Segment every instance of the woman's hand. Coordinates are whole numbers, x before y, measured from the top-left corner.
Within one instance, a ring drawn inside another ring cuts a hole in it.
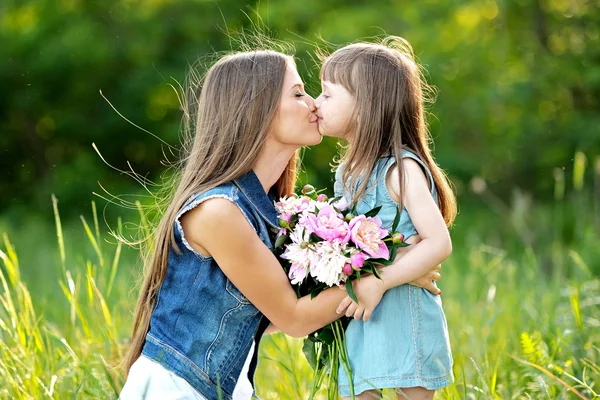
[[[420,287],[427,290],[431,293],[435,295],[441,295],[441,290],[433,283],[440,280],[441,276],[439,272],[437,272],[441,270],[441,263],[432,270],[427,272],[425,275],[410,282],[408,284],[415,286]],[[414,235],[408,239],[407,243],[411,245],[407,247],[401,248],[398,249],[398,254],[396,259],[400,258],[406,254],[413,246],[421,241],[420,235]]]
[[[440,273],[438,272],[441,268],[441,264],[436,266],[434,270],[429,272],[425,275],[409,283],[411,285],[415,286],[420,287],[427,290],[431,293],[435,295],[441,295],[441,291],[435,284],[435,282],[439,281],[441,277]]]

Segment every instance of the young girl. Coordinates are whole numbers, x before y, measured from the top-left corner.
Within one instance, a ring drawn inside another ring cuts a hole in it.
[[[348,297],[342,301],[338,310],[354,317],[346,331],[347,346],[353,373],[354,392],[361,398],[379,398],[382,388],[395,388],[400,399],[432,399],[435,390],[448,386],[453,379],[448,331],[440,297],[418,287],[406,284],[446,259],[451,254],[451,243],[447,227],[452,223],[456,213],[456,203],[447,178],[434,161],[428,146],[430,140],[425,122],[423,102],[425,85],[408,43],[401,38],[389,37],[380,44],[358,43],[341,48],[325,59],[321,72],[323,92],[316,101],[320,132],[324,135],[343,138],[349,142],[336,173],[335,192],[357,205],[357,213],[364,213],[375,207],[381,206],[380,214],[384,227],[391,228],[397,208],[402,212],[397,231],[405,236],[408,243],[416,243],[403,257],[381,271],[382,280],[370,280],[357,304]],[[344,371],[340,368],[340,395],[350,396],[349,382]]]

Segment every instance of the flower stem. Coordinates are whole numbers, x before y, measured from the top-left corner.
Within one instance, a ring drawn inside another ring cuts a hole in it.
[[[350,398],[355,399],[352,371],[350,364],[346,345],[345,336],[341,322],[338,320],[333,323],[333,328],[335,340],[335,345],[337,349],[341,363],[347,375],[349,384],[350,392]]]

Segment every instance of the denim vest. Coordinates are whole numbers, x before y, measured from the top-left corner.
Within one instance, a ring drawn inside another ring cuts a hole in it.
[[[256,346],[248,377],[252,381],[256,366],[258,343],[269,322],[263,315],[227,278],[212,257],[207,257],[195,251],[186,241],[180,222],[181,216],[204,201],[213,198],[226,198],[239,208],[265,245],[272,249],[272,238],[278,229],[278,218],[272,200],[265,192],[255,173],[251,171],[242,177],[191,197],[178,214],[174,224],[175,240],[180,252],[170,249],[166,274],[161,286],[151,318],[150,327],[142,353],[182,377],[207,399],[230,398],[254,340]],[[235,231],[230,239],[235,240]]]

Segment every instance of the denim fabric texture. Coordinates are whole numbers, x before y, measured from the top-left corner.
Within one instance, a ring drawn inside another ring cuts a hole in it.
[[[222,399],[230,400],[236,383],[253,343],[258,347],[258,342],[269,322],[263,315],[235,286],[223,273],[213,258],[204,256],[193,249],[186,240],[180,221],[184,214],[208,199],[223,198],[233,202],[240,210],[266,246],[272,249],[272,239],[278,230],[278,219],[272,197],[267,195],[255,173],[251,171],[240,178],[191,197],[178,214],[174,224],[174,237],[180,252],[171,249],[169,253],[168,266],[151,318],[150,327],[142,353],[184,379],[203,396],[210,400]],[[255,371],[257,353],[255,351],[248,375],[251,382]],[[236,240],[234,231],[230,240]]]

